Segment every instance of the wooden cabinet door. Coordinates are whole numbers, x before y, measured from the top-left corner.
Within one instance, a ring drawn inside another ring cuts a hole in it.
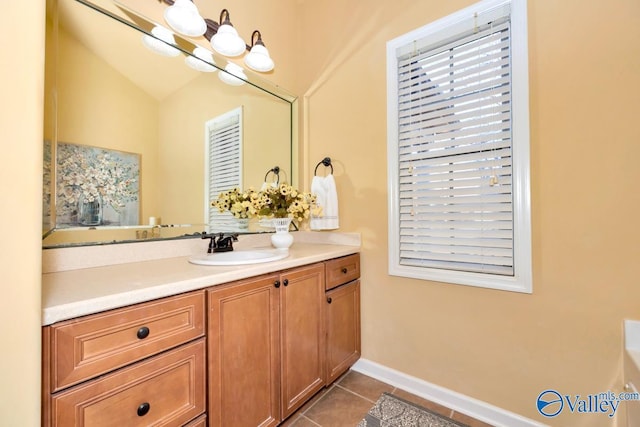
[[[279,280],[278,275],[270,275],[238,282],[238,284],[209,291],[209,318],[208,331],[209,367],[209,422],[211,426],[237,427],[276,426],[280,420],[279,391],[280,387],[279,330],[279,289],[273,285]]]
[[[325,355],[324,306],[324,264],[316,264],[288,271],[281,274],[280,303],[281,335],[281,374],[282,419],[287,417],[324,386]]]
[[[359,359],[361,352],[360,327],[360,280],[356,280],[326,293],[327,349],[327,361],[326,381],[329,385],[334,381]]]

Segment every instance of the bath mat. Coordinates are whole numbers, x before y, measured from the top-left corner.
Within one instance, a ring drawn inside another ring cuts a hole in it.
[[[405,400],[384,392],[380,398],[357,427],[469,427],[460,423],[448,418],[437,414]]]

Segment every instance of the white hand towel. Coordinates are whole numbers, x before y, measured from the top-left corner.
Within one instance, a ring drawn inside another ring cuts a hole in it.
[[[263,191],[270,187],[273,188],[277,188],[278,186],[278,185],[274,180],[274,182],[267,183],[269,182],[263,182],[262,187],[261,185],[260,191]]]
[[[316,194],[317,204],[322,207],[322,216],[317,217],[312,216],[310,222],[310,228],[313,230],[330,230],[339,228],[338,203],[337,192],[334,178],[332,174],[323,177],[314,176],[311,185],[311,193]]]

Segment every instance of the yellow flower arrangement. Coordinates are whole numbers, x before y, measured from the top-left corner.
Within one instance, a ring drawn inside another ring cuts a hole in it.
[[[278,187],[269,187],[259,193],[259,197],[255,206],[258,212],[258,216],[263,216],[279,218],[284,218],[288,217],[296,220],[300,222],[310,217],[311,211],[319,209],[316,204],[316,198],[313,194],[299,191],[293,187],[287,184],[282,184]]]
[[[252,188],[243,192],[236,188],[234,189],[220,193],[216,200],[211,201],[211,206],[218,208],[219,212],[223,212],[228,211],[232,213],[234,217],[242,219],[256,217],[257,211],[254,206],[255,201],[259,194]]]
[[[220,212],[229,211],[237,218],[269,217],[280,218],[288,217],[300,222],[310,217],[311,213],[320,216],[321,208],[316,205],[316,196],[310,193],[301,192],[289,185],[284,183],[277,187],[268,187],[261,191],[255,191],[252,187],[244,192],[237,188],[219,194],[218,199],[211,202],[212,206],[217,207]]]

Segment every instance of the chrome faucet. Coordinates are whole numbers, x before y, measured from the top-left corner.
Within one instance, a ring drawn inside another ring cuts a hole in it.
[[[207,253],[224,252],[233,251],[233,242],[238,240],[238,234],[234,233],[234,234],[225,235],[225,233],[212,234],[208,235],[206,233],[202,235],[202,239],[210,239],[209,247],[208,248]]]

